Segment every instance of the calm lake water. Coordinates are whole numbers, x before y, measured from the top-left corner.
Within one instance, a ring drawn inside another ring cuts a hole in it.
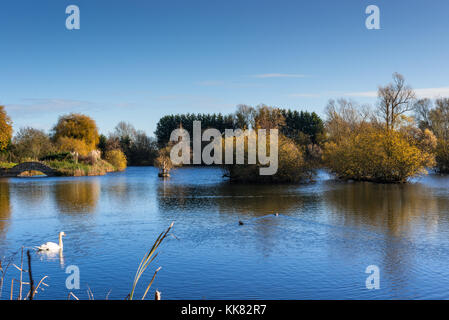
[[[0,256],[9,256],[24,246],[33,247],[49,241],[57,242],[58,231],[65,231],[63,259],[32,253],[34,278],[48,274],[48,287],[37,295],[41,299],[66,299],[69,291],[65,286],[67,265],[76,265],[80,269],[81,289],[72,291],[79,297],[87,299],[86,289],[90,287],[96,299],[104,299],[110,290],[109,299],[124,299],[129,292],[137,266],[158,235],[175,220],[173,235],[162,245],[160,253],[141,281],[138,293],[143,292],[156,267],[163,266],[151,288],[160,290],[164,299],[449,299],[449,177],[430,175],[404,185],[385,185],[366,183],[345,183],[335,181],[324,173],[320,174],[317,182],[307,185],[233,185],[223,180],[220,169],[202,168],[178,169],[168,181],[158,178],[155,168],[128,168],[126,172],[99,177],[65,178],[17,178],[0,180]],[[380,270],[380,290],[367,290],[365,268],[376,264]],[[11,276],[18,277],[17,271],[10,268],[2,298],[8,298]],[[243,226],[238,225],[239,220],[245,221]]]

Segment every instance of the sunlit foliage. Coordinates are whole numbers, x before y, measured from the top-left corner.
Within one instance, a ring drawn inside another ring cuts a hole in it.
[[[12,128],[12,122],[8,115],[7,114],[3,106],[0,105],[0,151],[4,150],[7,148],[11,141],[13,129]]]
[[[338,143],[330,142],[325,145],[324,159],[328,168],[340,178],[347,179],[391,183],[400,182],[405,182],[411,177],[421,174],[426,174],[426,167],[431,167],[435,164],[433,154],[422,149],[417,145],[412,143],[409,138],[402,133],[392,130],[386,130],[375,128],[371,128],[358,132],[353,132],[344,139],[341,139]]]
[[[449,98],[440,98],[435,100],[435,104],[429,99],[423,99],[416,102],[415,107],[416,115],[420,128],[425,128],[432,131],[435,135],[437,140],[436,156],[437,170],[442,173],[449,173]]]
[[[91,150],[86,143],[82,140],[64,136],[62,136],[57,139],[55,144],[59,152],[70,152],[79,154],[81,156],[87,156]]]
[[[68,115],[62,116],[59,118],[58,122],[53,129],[53,139],[57,142],[61,137],[77,140],[83,141],[87,148],[87,152],[91,151],[95,149],[99,141],[99,136],[97,127],[95,121],[89,117],[85,115],[72,113]]]
[[[248,164],[248,142],[244,146],[244,164],[237,164],[235,160],[233,164],[227,164],[223,166],[225,172],[225,176],[229,177],[232,182],[255,183],[291,183],[309,181],[313,175],[309,164],[305,160],[304,154],[303,150],[290,139],[279,133],[278,146],[278,165],[277,172],[273,175],[260,175],[260,168],[268,165],[263,165],[256,161],[256,164]],[[236,141],[236,137],[229,137],[223,140],[223,148],[231,140]],[[267,136],[267,144],[266,148],[268,153],[270,152],[269,138]],[[234,160],[236,159],[236,148],[234,148]],[[257,141],[257,133],[253,132],[256,137]]]
[[[125,155],[124,154],[121,150],[110,150],[112,151],[107,151],[105,155],[105,160],[118,169],[116,170],[122,171],[126,169],[127,165],[127,160]]]
[[[160,173],[169,173],[170,171],[174,166],[171,160],[170,155],[170,149],[171,151],[170,145],[166,147],[159,150],[158,155],[154,162],[154,166],[160,170]]]

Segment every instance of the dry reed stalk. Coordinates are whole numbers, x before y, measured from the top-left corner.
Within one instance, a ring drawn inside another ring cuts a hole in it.
[[[135,290],[138,282],[140,278],[151,262],[157,257],[158,253],[156,251],[162,242],[166,237],[173,226],[175,222],[172,222],[166,231],[161,233],[156,240],[152,247],[149,251],[142,259],[136,272],[131,291],[127,297],[128,300],[133,300]],[[153,276],[153,278],[150,283],[146,290],[145,295],[142,297],[144,298],[154,280],[155,276],[160,269],[159,267]]]
[[[79,298],[71,292],[70,291],[67,299],[68,300],[70,300],[71,295],[72,296],[77,300],[79,300]]]

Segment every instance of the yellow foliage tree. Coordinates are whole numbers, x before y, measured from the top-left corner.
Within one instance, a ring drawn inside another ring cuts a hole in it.
[[[13,129],[12,128],[12,122],[8,115],[7,114],[3,106],[0,105],[0,151],[4,150],[9,144],[11,140],[12,136]]]
[[[358,132],[354,132],[349,135],[337,143],[333,142],[325,144],[324,160],[328,168],[340,178],[345,179],[391,183],[400,182],[406,182],[409,178],[417,175],[427,173],[426,168],[434,166],[435,162],[433,153],[419,147],[418,142],[414,143],[405,134],[392,130],[385,130],[377,128],[371,128]]]
[[[81,156],[87,156],[90,151],[90,149],[87,145],[83,140],[71,138],[70,137],[60,136],[56,142],[57,149],[61,152],[73,152],[77,153]]]
[[[312,177],[311,167],[305,162],[303,150],[290,139],[279,133],[278,140],[278,167],[276,173],[272,175],[260,175],[259,169],[263,166],[259,163],[253,164],[248,164],[248,143],[245,143],[244,148],[244,164],[230,164],[224,165],[224,170],[231,180],[232,181],[249,183],[247,182],[278,183],[290,183],[303,181]],[[224,139],[223,144],[223,149],[227,143],[233,143],[228,140],[231,139],[236,142],[236,137],[229,137]],[[270,145],[267,141],[266,151],[270,153]],[[233,158],[236,159],[236,148],[233,149],[234,153]],[[252,134],[256,135],[257,140],[257,135],[254,131]]]
[[[106,152],[105,156],[105,160],[114,166],[117,170],[122,171],[126,169],[127,165],[127,161],[126,157],[122,151],[117,149],[113,150],[111,150]]]
[[[89,152],[95,149],[99,141],[99,136],[97,127],[95,121],[89,117],[85,115],[79,114],[69,114],[59,118],[58,122],[53,129],[53,137],[56,142],[62,137],[66,137],[74,139],[83,141],[87,147]]]

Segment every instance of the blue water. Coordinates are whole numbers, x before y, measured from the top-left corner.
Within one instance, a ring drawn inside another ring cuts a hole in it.
[[[187,168],[175,170],[169,180],[158,178],[155,168],[127,168],[125,173],[115,173],[100,177],[62,178],[17,178],[0,180],[0,257],[10,257],[22,247],[33,247],[49,241],[56,242],[59,231],[65,232],[63,257],[52,257],[32,251],[33,275],[37,279],[47,274],[45,290],[38,293],[37,299],[66,299],[70,291],[83,300],[88,298],[87,289],[91,289],[97,299],[124,299],[130,291],[137,266],[158,235],[174,220],[172,235],[163,243],[158,257],[150,266],[141,281],[136,296],[140,298],[157,267],[162,266],[150,291],[151,297],[156,289],[162,292],[162,299],[449,299],[449,177],[430,175],[402,185],[389,185],[337,182],[321,171],[316,183],[304,185],[235,185],[223,180],[221,170],[212,168]],[[365,281],[368,276],[364,271],[368,265],[378,265],[380,272],[380,289],[367,290]],[[79,266],[81,289],[67,290],[65,269],[71,265]],[[2,295],[3,299],[9,299],[11,278],[19,276],[18,271],[11,267],[7,273]],[[19,253],[13,256],[15,264],[20,263]],[[245,222],[239,227],[238,220]]]

